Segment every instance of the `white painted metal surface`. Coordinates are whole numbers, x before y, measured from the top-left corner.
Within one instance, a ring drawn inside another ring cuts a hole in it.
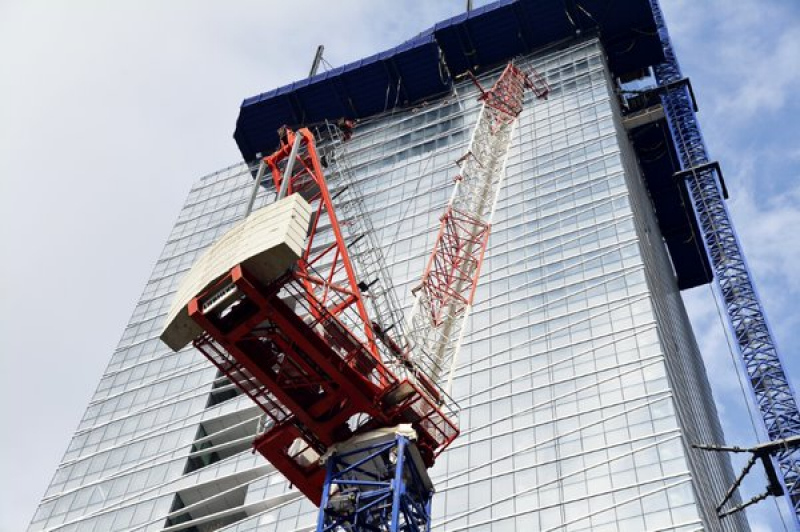
[[[459,172],[445,214],[458,216],[461,238],[474,237],[475,241],[462,248],[452,247],[433,259],[415,293],[415,299],[409,319],[410,337],[415,348],[414,363],[435,383],[440,384],[449,396],[460,346],[472,307],[472,299],[483,256],[475,257],[482,246],[485,251],[486,242],[482,234],[490,230],[494,212],[503,184],[506,163],[517,117],[484,102],[465,155],[459,162]],[[440,302],[427,288],[433,284],[428,276],[438,275],[437,283],[448,283],[447,293],[456,295]],[[523,78],[508,84],[513,88],[509,92],[515,99],[521,112],[524,91]],[[444,272],[435,272],[438,263],[447,263],[451,269]],[[441,281],[448,276],[452,277],[451,281]]]
[[[161,338],[169,347],[176,351],[184,347],[203,331],[188,316],[187,307],[188,303],[238,264],[242,264],[248,272],[261,282],[268,283],[292,266],[301,256],[305,245],[311,214],[311,207],[300,195],[294,194],[254,212],[240,222],[210,247],[203,256],[198,259],[181,283],[174,298]]]

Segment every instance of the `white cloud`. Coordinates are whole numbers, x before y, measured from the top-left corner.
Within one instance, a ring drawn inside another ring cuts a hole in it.
[[[716,82],[705,87],[713,92],[701,98],[701,107],[715,115],[715,120],[723,120],[729,127],[732,122],[740,126],[757,114],[778,111],[791,101],[800,82],[800,69],[797,62],[800,57],[800,29],[795,5],[786,2],[757,0],[742,0],[735,2],[720,0],[697,2],[689,0],[663,2],[668,24],[686,74],[692,77],[714,77]]]
[[[784,191],[780,194],[767,198],[763,205],[757,203],[751,187],[742,187],[738,189],[730,207],[736,219],[752,221],[741,225],[739,231],[741,239],[747,243],[747,257],[752,268],[771,283],[780,286],[782,293],[773,296],[785,295],[787,290],[792,293],[800,294],[800,278],[797,274],[797,266],[800,262],[800,232],[796,230],[800,225],[800,181],[794,187]]]
[[[778,111],[784,107],[788,100],[797,94],[793,89],[800,83],[800,69],[797,64],[800,59],[800,27],[790,27],[773,35],[769,35],[755,42],[739,42],[717,55],[722,59],[721,66],[728,67],[733,77],[739,79],[732,80],[729,97],[720,99],[718,113],[727,114],[734,120],[741,120],[755,114]]]

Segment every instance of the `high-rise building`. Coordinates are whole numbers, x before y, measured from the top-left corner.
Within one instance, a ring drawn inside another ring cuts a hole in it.
[[[586,2],[579,10],[569,2],[502,2],[441,24],[393,50],[245,101],[235,135],[246,162],[275,146],[277,126],[354,116],[359,122],[338,159],[349,167],[351,193],[361,198],[382,247],[398,297],[407,309],[433,243],[438,221],[480,109],[477,86],[456,76],[471,67],[488,87],[508,60],[540,73],[552,87],[547,101],[529,97],[517,124],[475,306],[453,381],[453,395],[461,406],[461,435],[430,472],[437,489],[434,501],[434,529],[445,531],[748,530],[743,514],[719,520],[714,509],[733,479],[728,458],[691,449],[691,443],[724,441],[701,358],[678,290],[710,281],[705,255],[691,238],[697,229],[681,208],[681,186],[659,184],[656,159],[672,157],[662,116],[632,111],[640,102],[620,99],[620,81],[646,84],[647,67],[664,59],[648,1],[635,0],[605,12],[604,2]],[[30,530],[297,531],[315,527],[317,510],[249,446],[261,423],[258,409],[191,347],[174,354],[158,338],[178,283],[202,252],[244,215],[253,181],[252,164],[241,163],[202,178],[194,185],[119,344],[31,524]],[[255,205],[271,203],[275,194],[265,186]]]

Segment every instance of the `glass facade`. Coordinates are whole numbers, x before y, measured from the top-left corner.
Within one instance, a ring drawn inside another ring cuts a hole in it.
[[[599,43],[591,39],[521,60],[544,75],[553,89],[546,102],[529,97],[516,129],[475,306],[458,363],[453,392],[462,409],[462,434],[430,472],[438,491],[434,499],[434,531],[748,530],[743,515],[718,521],[714,509],[733,477],[726,457],[691,450],[691,442],[721,442],[723,438],[705,372],[677,287],[673,270],[621,119]],[[201,179],[194,187],[95,394],[30,526],[30,530],[170,530],[293,531],[314,528],[317,510],[248,447],[260,423],[257,410],[192,347],[175,354],[157,340],[178,282],[202,251],[243,216],[253,178],[245,165],[236,165]],[[383,248],[398,296],[407,310],[411,303],[410,289],[419,280],[463,152],[480,109],[475,87],[463,82],[448,95],[414,109],[388,113],[360,123],[344,154]],[[273,200],[267,190],[259,196],[257,206]],[[499,71],[481,80],[488,87]]]

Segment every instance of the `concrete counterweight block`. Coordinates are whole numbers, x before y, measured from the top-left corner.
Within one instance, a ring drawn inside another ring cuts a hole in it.
[[[188,316],[187,305],[192,299],[206,290],[240,263],[250,274],[264,284],[269,283],[295,264],[301,256],[305,246],[311,215],[311,206],[298,194],[294,194],[251,213],[248,217],[239,222],[208,249],[195,263],[183,279],[176,293],[163,331],[160,337],[162,341],[175,351],[180,350],[202,333],[202,329]]]

